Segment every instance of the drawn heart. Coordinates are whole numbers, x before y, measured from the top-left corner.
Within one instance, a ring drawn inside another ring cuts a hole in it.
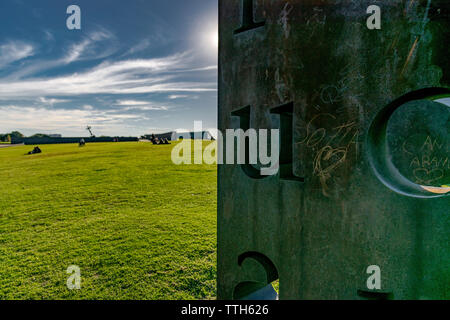
[[[330,146],[326,146],[319,150],[314,160],[314,173],[320,177],[327,179],[330,177],[330,173],[333,171],[346,160],[347,153],[347,149],[342,147],[343,148],[333,148]]]
[[[428,185],[443,178],[444,176],[444,171],[441,169],[436,168],[431,170],[429,170],[425,168],[416,168],[413,172],[417,184],[421,184]]]

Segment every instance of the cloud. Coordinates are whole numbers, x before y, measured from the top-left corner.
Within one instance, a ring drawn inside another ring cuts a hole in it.
[[[0,81],[0,96],[4,99],[16,99],[37,96],[62,96],[96,94],[134,94],[170,92],[203,92],[216,91],[216,82],[209,82],[177,81],[177,73],[190,63],[190,58],[186,53],[182,53],[162,58],[127,60],[115,62],[105,62],[84,73],[79,73],[51,78],[37,78],[19,81]]]
[[[11,41],[4,44],[0,45],[0,67],[3,67],[12,63],[26,58],[34,55],[34,47],[30,44],[19,41]]]
[[[169,95],[169,97],[168,98],[172,100],[176,99],[187,98],[190,96],[186,95]]]
[[[104,30],[99,30],[91,33],[86,36],[81,42],[74,44],[70,46],[66,55],[61,61],[67,64],[80,60],[90,60],[102,58],[107,56],[111,54],[116,50],[109,44],[105,50],[105,45],[104,41],[108,41],[113,39],[116,37],[111,33]]]
[[[123,54],[122,57],[125,56],[132,55],[136,53],[140,52],[146,49],[150,46],[150,41],[147,39],[145,39],[141,41],[136,45],[132,47]]]
[[[70,110],[62,109],[51,109],[43,107],[33,107],[9,105],[7,106],[0,106],[0,112],[2,116],[0,119],[0,126],[5,132],[13,130],[31,130],[47,132],[52,131],[82,131],[87,124],[106,130],[114,131],[122,128],[125,121],[142,119],[142,115],[136,114],[116,113],[112,114],[105,111],[86,109],[87,108]]]
[[[50,70],[56,68],[65,66],[77,61],[83,61],[101,59],[109,56],[115,52],[116,48],[109,40],[114,40],[116,36],[106,31],[101,30],[92,32],[86,36],[79,42],[73,44],[66,49],[65,53],[62,57],[49,60],[35,60],[23,66],[17,71],[8,76],[9,81],[12,80],[19,80],[33,75],[39,72]],[[108,40],[110,42],[104,42]]]
[[[91,40],[86,39],[81,42],[73,45],[72,45],[66,57],[63,58],[63,61],[67,64],[77,60],[83,53],[87,47],[91,44]]]
[[[93,41],[99,41],[108,40],[116,37],[110,32],[105,29],[99,29],[99,30],[92,32],[89,36],[89,38]]]
[[[120,106],[125,106],[125,108],[120,109],[121,111],[136,110],[146,111],[165,110],[169,110],[169,107],[167,106],[162,105],[158,105],[152,102],[147,101],[129,100],[117,100],[115,105]]]
[[[116,103],[116,105],[123,106],[132,106],[143,105],[147,105],[151,103],[147,101],[128,100],[117,100]]]
[[[121,110],[124,111],[133,110],[150,111],[165,111],[169,110],[169,107],[165,106],[155,106],[148,105],[144,106],[140,106],[128,107]]]
[[[183,94],[178,95],[174,94],[176,95],[169,95],[168,98],[172,100],[181,99],[199,99],[199,96],[197,95],[181,95]]]
[[[52,98],[48,99],[44,97],[40,97],[38,100],[39,102],[53,106],[54,104],[59,103],[64,103],[72,101],[70,100],[62,99],[58,99]]]
[[[51,41],[55,40],[53,33],[48,30],[44,30],[43,33],[44,31],[44,36],[47,41]]]
[[[195,68],[184,70],[182,71],[188,72],[199,71],[203,71],[216,70],[218,69],[217,65],[212,65],[214,66],[208,66],[199,68]]]

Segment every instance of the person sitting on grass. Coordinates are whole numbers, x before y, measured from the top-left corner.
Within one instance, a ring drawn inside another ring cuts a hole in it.
[[[43,152],[41,150],[37,145],[32,151],[28,152],[28,155],[36,154],[41,153]]]

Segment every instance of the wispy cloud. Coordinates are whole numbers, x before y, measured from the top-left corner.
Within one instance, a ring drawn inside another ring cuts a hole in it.
[[[168,98],[172,100],[186,98],[190,97],[187,95],[169,95],[169,97]]]
[[[120,109],[122,111],[134,110],[149,111],[153,111],[158,110],[162,111],[165,110],[169,110],[169,107],[164,105],[160,105],[156,103],[148,101],[128,100],[118,100],[115,105],[125,107]]]
[[[165,92],[201,92],[216,91],[216,82],[191,82],[178,80],[176,73],[190,62],[190,57],[186,54],[177,54],[162,58],[131,60],[120,61],[111,63],[105,62],[86,72],[51,78],[41,78],[18,81],[0,81],[0,96],[4,99],[13,99],[36,96],[62,96],[96,94],[135,94]]]
[[[146,49],[150,46],[150,40],[146,39],[144,39],[134,46],[132,47],[123,54],[122,57],[135,54],[141,52]]]
[[[61,62],[68,64],[78,60],[90,60],[102,58],[107,56],[111,54],[116,50],[113,46],[112,49],[110,43],[105,50],[105,42],[116,38],[112,33],[105,30],[99,30],[88,34],[80,43],[76,43],[69,47],[68,51],[66,56],[62,58]]]
[[[165,111],[169,110],[169,107],[165,106],[164,106],[145,105],[141,106],[134,106],[126,107],[120,110],[121,111],[137,110],[142,111]]]
[[[18,41],[11,41],[0,45],[0,67],[6,66],[14,62],[24,59],[33,55],[35,51],[33,45],[24,42]]]
[[[209,66],[197,68],[194,68],[183,70],[185,72],[202,71],[216,70],[218,69],[217,65],[212,65],[214,66]]]
[[[27,130],[27,129],[44,132],[48,132],[62,130],[82,130],[88,123],[98,128],[102,128],[105,130],[114,130],[114,126],[122,125],[126,121],[142,119],[142,115],[137,114],[115,113],[110,113],[106,111],[102,111],[83,108],[84,109],[73,109],[69,110],[63,109],[51,109],[43,107],[33,107],[8,105],[6,106],[0,106],[0,112],[2,116],[0,119],[0,126],[6,130]]]
[[[91,43],[91,41],[87,39],[86,39],[81,42],[73,45],[72,45],[66,57],[63,58],[63,61],[67,64],[77,60],[82,55],[85,50]]]
[[[55,104],[59,103],[63,103],[70,102],[70,100],[64,99],[58,99],[52,98],[48,99],[45,97],[41,97],[37,100],[40,102],[44,104],[49,104],[47,105],[53,106]]]
[[[7,77],[9,81],[12,80],[21,80],[41,72],[65,66],[77,61],[84,61],[100,59],[108,57],[116,51],[115,46],[110,42],[116,38],[112,33],[100,29],[100,30],[92,32],[79,41],[69,46],[62,57],[49,60],[33,60],[23,66],[17,71],[12,73]]]
[[[53,41],[55,40],[54,36],[52,32],[48,30],[45,30],[43,31],[45,39],[48,41]]]
[[[145,101],[129,100],[117,100],[116,103],[116,105],[123,106],[132,106],[147,105],[151,103],[149,101]]]

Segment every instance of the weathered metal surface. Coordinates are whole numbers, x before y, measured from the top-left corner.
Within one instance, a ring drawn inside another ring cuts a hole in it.
[[[274,176],[256,178],[239,165],[219,165],[218,226],[218,298],[231,299],[235,291],[247,288],[254,291],[279,277],[279,299],[364,299],[368,297],[403,299],[450,299],[450,206],[449,189],[443,185],[450,184],[450,108],[438,99],[449,95],[450,79],[450,2],[442,0],[427,1],[259,0],[220,0],[219,115],[219,130],[238,128],[241,122],[234,112],[249,106],[250,128],[280,128],[280,116],[274,108],[292,106],[292,141],[281,140],[281,147],[292,144],[291,179],[282,172]],[[366,285],[366,268],[376,264],[381,268],[382,290],[371,292]],[[368,30],[366,8],[372,4],[381,6],[381,30]]]

